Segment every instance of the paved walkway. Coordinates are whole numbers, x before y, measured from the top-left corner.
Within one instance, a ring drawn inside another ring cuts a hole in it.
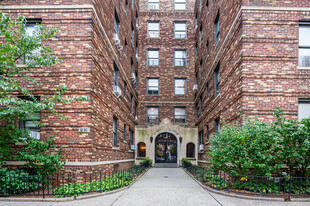
[[[257,206],[272,206],[276,205],[283,206],[295,206],[310,205],[310,202],[297,203],[258,201],[240,199],[228,197],[208,192],[201,187],[193,180],[180,168],[151,168],[148,172],[129,188],[123,191],[117,193],[84,200],[78,200],[71,202],[52,203],[46,202],[0,202],[0,206],[13,206],[17,205],[28,206],[37,206],[41,205],[46,206],[123,206],[148,206],[146,205],[155,206],[163,206],[167,205],[172,206],[201,206],[218,206],[222,205],[227,206],[248,206],[252,205]]]

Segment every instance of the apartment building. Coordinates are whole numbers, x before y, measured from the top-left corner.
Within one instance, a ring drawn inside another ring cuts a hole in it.
[[[182,158],[189,158],[194,163],[205,164],[204,155],[208,148],[210,135],[216,133],[224,123],[240,123],[248,119],[255,118],[268,121],[272,119],[273,109],[278,106],[285,110],[285,115],[291,119],[300,119],[310,116],[310,0],[283,1],[277,0],[122,0],[79,0],[69,1],[3,0],[0,9],[14,17],[21,12],[29,21],[29,28],[36,23],[59,27],[60,33],[49,43],[55,54],[65,60],[62,64],[52,68],[37,69],[34,76],[43,82],[43,86],[31,88],[37,96],[50,95],[57,84],[67,83],[69,95],[89,95],[90,101],[62,106],[58,110],[69,119],[62,120],[43,110],[38,118],[48,126],[38,131],[42,141],[48,135],[55,136],[57,145],[64,146],[64,154],[66,158],[66,170],[77,171],[123,169],[147,156],[155,163],[179,163]],[[7,163],[22,167],[22,163],[12,162]]]

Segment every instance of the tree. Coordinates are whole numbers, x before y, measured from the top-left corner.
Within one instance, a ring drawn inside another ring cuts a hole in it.
[[[59,170],[64,164],[63,157],[61,154],[61,148],[56,148],[54,144],[54,137],[48,137],[45,141],[41,141],[30,136],[29,131],[18,126],[18,121],[23,120],[30,116],[34,116],[38,112],[44,110],[48,110],[65,120],[65,117],[57,112],[56,107],[56,103],[70,103],[76,101],[85,101],[89,98],[85,96],[78,96],[69,98],[64,96],[67,87],[63,84],[56,87],[54,95],[50,96],[46,96],[39,99],[25,85],[34,85],[42,83],[31,78],[28,74],[39,67],[46,67],[58,64],[62,62],[52,54],[51,49],[46,46],[45,42],[49,41],[59,30],[56,28],[47,28],[43,25],[37,24],[32,33],[27,33],[27,19],[21,15],[16,19],[12,19],[7,15],[0,13],[0,35],[2,44],[0,46],[0,126],[0,168],[8,160],[13,159],[13,153],[17,153],[14,158],[15,160],[26,161],[27,165],[37,169],[38,173],[43,175]],[[16,151],[13,146],[20,141],[26,145],[20,150]],[[42,124],[35,122],[37,127],[42,128]],[[22,66],[18,65],[21,61],[25,64]]]

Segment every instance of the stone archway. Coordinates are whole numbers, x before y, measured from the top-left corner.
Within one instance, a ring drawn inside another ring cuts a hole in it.
[[[158,134],[155,140],[155,163],[177,163],[177,139],[173,134],[166,132],[165,132]]]

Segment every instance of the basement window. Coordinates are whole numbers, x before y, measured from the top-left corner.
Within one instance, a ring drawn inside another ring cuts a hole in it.
[[[309,118],[310,116],[310,99],[299,99],[298,108],[298,121],[300,121],[305,118]]]
[[[160,5],[158,4],[160,4],[159,0],[148,0],[148,9],[155,10],[156,10],[160,9]]]

